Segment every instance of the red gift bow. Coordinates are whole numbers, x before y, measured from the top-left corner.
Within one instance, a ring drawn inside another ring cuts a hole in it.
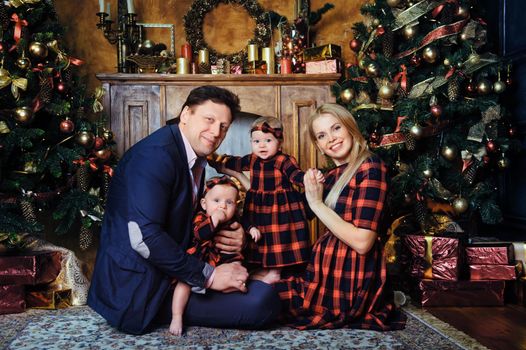
[[[407,69],[405,65],[403,64],[400,65],[402,71],[400,72],[394,77],[393,82],[397,82],[399,79],[401,83],[401,88],[405,91],[407,91]]]

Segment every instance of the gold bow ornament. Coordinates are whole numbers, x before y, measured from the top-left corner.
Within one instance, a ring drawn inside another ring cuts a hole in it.
[[[13,78],[7,70],[3,68],[0,68],[0,89],[4,88],[11,84],[11,91],[14,97],[18,100],[20,96],[19,89],[26,90],[28,82],[26,78]]]

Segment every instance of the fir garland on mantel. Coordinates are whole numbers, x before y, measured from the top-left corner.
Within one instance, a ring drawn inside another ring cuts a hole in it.
[[[217,7],[220,3],[231,4],[236,4],[241,6],[246,10],[250,17],[254,19],[256,24],[252,41],[260,47],[268,46],[270,39],[270,31],[268,14],[260,5],[256,0],[195,0],[187,14],[183,17],[186,36],[187,40],[195,52],[205,48],[209,50],[211,63],[215,64],[218,58],[224,58],[233,63],[240,63],[246,55],[246,49],[244,49],[232,54],[227,54],[219,53],[208,45],[204,39],[203,31],[203,23],[205,15]]]

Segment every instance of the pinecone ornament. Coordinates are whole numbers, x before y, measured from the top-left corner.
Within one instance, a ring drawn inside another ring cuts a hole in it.
[[[103,182],[102,186],[103,192],[103,206],[105,206],[109,190],[111,180],[111,176],[107,173],[104,173],[102,178]]]
[[[211,72],[211,66],[209,63],[201,62],[198,65],[198,70],[199,74],[210,74]]]
[[[416,140],[410,133],[406,133],[405,136],[405,143],[406,149],[410,151],[414,151],[416,148]]]
[[[93,234],[92,229],[84,226],[81,226],[79,236],[79,246],[82,251],[86,250],[92,246],[93,242]]]
[[[6,31],[9,25],[10,21],[6,5],[5,4],[3,1],[0,1],[0,26],[4,32],[5,31]]]
[[[423,232],[424,230],[426,221],[427,213],[427,208],[424,201],[418,199],[415,203],[415,216],[422,230]]]
[[[34,205],[30,200],[26,199],[22,199],[20,202],[20,207],[23,216],[26,221],[31,224],[37,223],[37,219],[36,212]]]
[[[383,35],[382,45],[382,49],[383,55],[387,58],[388,58],[392,57],[394,49],[394,36],[393,32],[389,29],[386,29],[386,30]]]
[[[72,70],[69,66],[68,68],[62,70],[61,77],[62,75],[62,80],[67,84],[71,82],[72,76]]]
[[[453,102],[457,100],[459,96],[460,86],[458,78],[456,76],[449,79],[447,89],[448,98],[450,102]]]
[[[473,164],[470,166],[464,171],[463,176],[464,178],[470,185],[473,184],[477,171],[479,167],[479,164]]]
[[[45,104],[47,104],[51,102],[53,90],[52,86],[52,82],[51,79],[40,77],[39,86],[40,84],[40,91],[39,96],[41,101]]]
[[[77,188],[86,193],[89,189],[90,175],[86,166],[82,165],[77,169],[76,176],[77,174]]]

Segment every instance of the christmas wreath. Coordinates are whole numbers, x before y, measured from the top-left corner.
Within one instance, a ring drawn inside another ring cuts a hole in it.
[[[218,58],[224,58],[233,63],[237,63],[241,62],[246,54],[246,48],[234,54],[223,54],[218,52],[209,46],[204,39],[202,28],[205,15],[214,9],[220,3],[241,5],[256,22],[254,33],[253,43],[261,47],[269,46],[270,38],[270,33],[268,13],[264,11],[257,1],[253,0],[195,0],[187,14],[183,17],[186,36],[187,40],[195,51],[205,48],[209,50],[210,58],[211,63],[215,64]]]

